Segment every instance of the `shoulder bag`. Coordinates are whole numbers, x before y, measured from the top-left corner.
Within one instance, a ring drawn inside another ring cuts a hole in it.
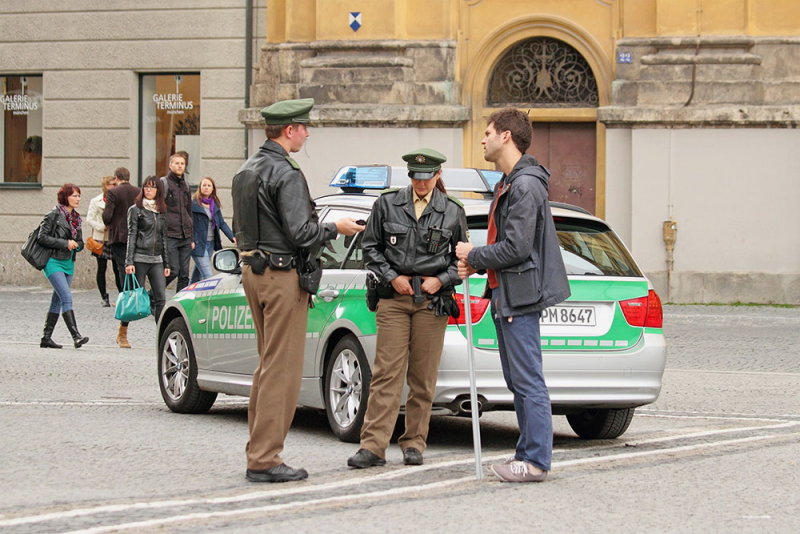
[[[126,322],[135,321],[149,316],[151,313],[149,296],[145,289],[139,285],[138,281],[134,274],[126,274],[125,278],[123,291],[119,293],[116,303],[115,310],[115,319]]]
[[[40,223],[29,235],[21,250],[21,254],[32,266],[38,270],[42,270],[50,259],[51,255],[51,249],[44,247],[38,243],[38,238],[42,224]]]

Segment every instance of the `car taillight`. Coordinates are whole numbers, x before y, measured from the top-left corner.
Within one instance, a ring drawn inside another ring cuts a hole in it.
[[[476,297],[470,297],[470,303],[471,319],[473,324],[480,322],[489,305],[489,299],[487,299]],[[462,294],[455,293],[454,297],[460,313],[458,318],[449,317],[448,325],[462,325],[466,324],[464,305],[464,298]]]
[[[639,298],[620,301],[620,306],[625,317],[628,323],[633,326],[641,327],[662,328],[663,324],[663,313],[660,299],[654,290],[649,290],[648,295]]]

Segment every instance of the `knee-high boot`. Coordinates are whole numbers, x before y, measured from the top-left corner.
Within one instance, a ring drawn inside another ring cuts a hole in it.
[[[48,312],[40,344],[40,348],[54,348],[61,349],[62,345],[55,343],[51,337],[60,314],[53,312]]]
[[[82,337],[77,328],[75,316],[73,310],[69,310],[62,313],[62,317],[63,317],[67,327],[73,339],[75,348],[80,348],[81,346],[89,341],[89,337]]]

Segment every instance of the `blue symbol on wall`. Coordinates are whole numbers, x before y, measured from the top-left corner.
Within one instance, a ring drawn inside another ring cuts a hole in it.
[[[350,28],[355,32],[362,26],[361,19],[361,12],[349,12],[349,19],[348,23]]]
[[[622,64],[628,64],[632,63],[632,53],[628,51],[621,50],[617,50],[617,63]]]

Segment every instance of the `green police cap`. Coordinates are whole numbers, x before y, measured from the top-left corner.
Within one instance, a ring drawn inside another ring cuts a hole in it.
[[[421,180],[427,180],[433,178],[437,171],[441,168],[441,164],[446,161],[446,157],[442,154],[435,150],[427,148],[423,148],[406,154],[402,156],[402,159],[407,162],[408,173],[410,178]]]
[[[313,98],[306,98],[304,99],[286,100],[277,102],[269,106],[262,109],[261,113],[267,125],[284,125],[297,123],[301,123],[305,124],[310,122],[309,113],[315,102]]]

